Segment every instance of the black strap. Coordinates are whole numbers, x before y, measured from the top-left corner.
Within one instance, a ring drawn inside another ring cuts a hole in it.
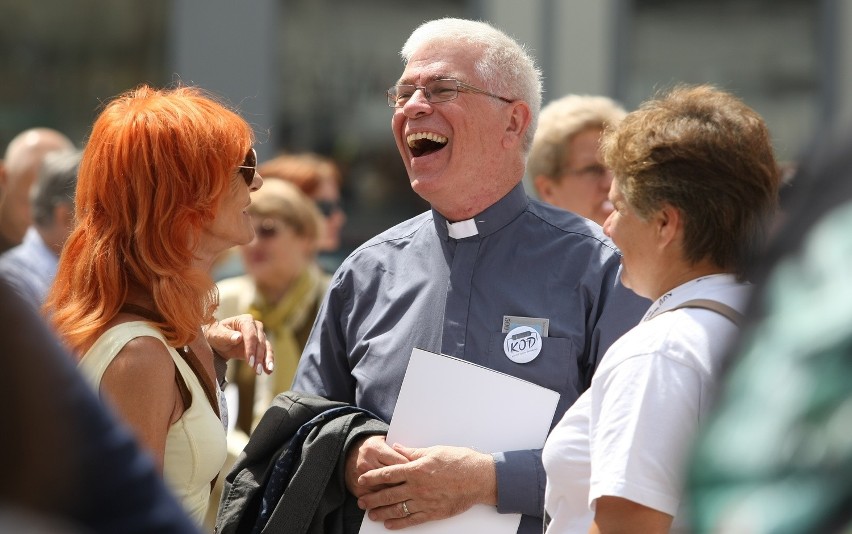
[[[195,353],[188,345],[177,351],[188,365],[199,381],[210,405],[217,417],[221,420],[220,406],[218,401],[217,390],[217,384],[211,383],[205,370],[202,364]],[[124,303],[119,311],[137,315],[154,322],[164,322],[163,317],[157,312],[135,304],[129,303]],[[188,392],[189,390],[179,371],[176,366],[176,382],[179,387]],[[190,395],[188,404],[186,398],[184,398],[185,406],[185,410],[191,406],[192,399]],[[218,472],[215,478],[211,481],[210,486],[212,490],[218,477]]]
[[[202,364],[196,355],[189,346],[185,346],[183,354],[183,358],[190,367],[200,382],[204,391],[208,401],[217,417],[221,419],[216,384],[211,382],[207,373],[204,369]]]
[[[733,308],[720,302],[708,299],[691,299],[667,311],[671,311],[682,308],[701,308],[716,312],[733,322],[737,327],[741,326],[744,320],[744,316]]]

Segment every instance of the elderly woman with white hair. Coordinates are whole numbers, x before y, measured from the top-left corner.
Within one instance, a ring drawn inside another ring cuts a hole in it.
[[[604,165],[600,151],[601,138],[605,129],[617,126],[627,113],[616,101],[604,96],[578,95],[568,95],[551,102],[542,109],[528,161],[528,174],[537,194],[542,201],[572,212],[602,225],[612,211],[608,196],[612,180],[612,172]]]

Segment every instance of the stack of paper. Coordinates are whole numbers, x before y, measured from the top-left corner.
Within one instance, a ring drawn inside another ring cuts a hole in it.
[[[482,452],[493,452],[543,448],[559,398],[558,393],[521,379],[452,357],[414,348],[391,422],[387,439],[388,444],[398,443],[407,447],[425,447],[440,445],[469,447]],[[499,514],[494,506],[477,505],[461,515],[408,528],[406,532],[445,534],[515,534],[520,520],[520,514]],[[381,522],[373,522],[365,515],[360,534],[388,533]]]

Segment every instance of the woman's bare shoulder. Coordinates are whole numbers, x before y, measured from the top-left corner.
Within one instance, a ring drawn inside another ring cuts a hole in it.
[[[139,336],[130,340],[122,347],[108,367],[107,372],[114,379],[121,379],[135,382],[137,386],[145,384],[149,387],[159,384],[173,386],[175,377],[175,364],[169,349],[162,340],[152,336]]]

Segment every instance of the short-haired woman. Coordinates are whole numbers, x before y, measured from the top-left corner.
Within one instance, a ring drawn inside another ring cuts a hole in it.
[[[590,387],[568,411],[549,436],[542,455],[547,477],[545,511],[549,518],[548,533],[683,532],[686,525],[679,506],[687,456],[697,428],[707,412],[725,351],[738,332],[738,322],[750,290],[745,280],[752,261],[761,248],[777,202],[779,176],[767,128],[758,114],[732,95],[707,86],[677,88],[630,113],[616,129],[605,136],[603,148],[605,162],[615,173],[610,195],[615,208],[603,228],[622,252],[622,282],[638,294],[654,301],[641,322],[610,347],[597,368]]]

